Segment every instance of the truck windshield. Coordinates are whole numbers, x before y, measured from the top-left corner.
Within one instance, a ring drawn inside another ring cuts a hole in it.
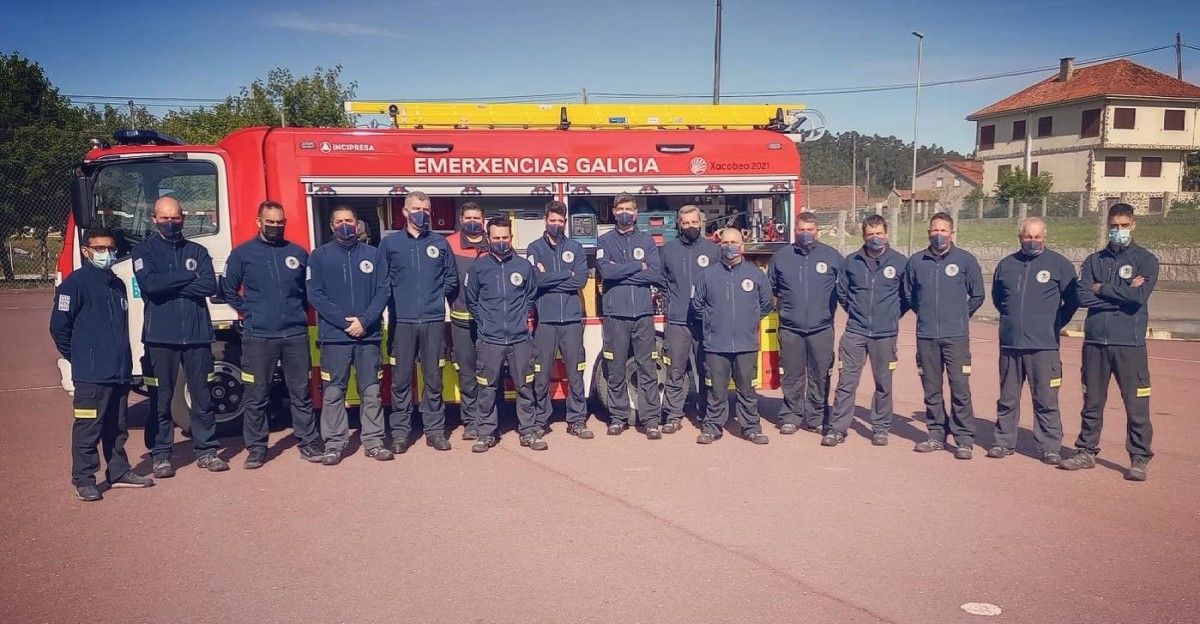
[[[184,235],[194,237],[215,234],[219,229],[218,215],[217,172],[214,163],[202,161],[143,161],[105,165],[96,172],[93,186],[92,205],[95,211],[91,223],[116,230],[124,239],[120,249],[121,256],[129,252],[130,245],[142,241],[155,231],[152,219],[154,202],[161,197],[172,196],[179,200],[184,210]]]

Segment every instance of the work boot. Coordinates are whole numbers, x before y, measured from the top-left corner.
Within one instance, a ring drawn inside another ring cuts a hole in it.
[[[799,429],[798,425],[791,423],[786,423],[781,425],[779,429],[781,434],[787,435],[791,435],[796,433]]]
[[[343,458],[343,451],[339,448],[331,448],[324,451],[321,463],[326,466],[334,466],[339,465]]]
[[[752,443],[758,445],[765,445],[769,443],[769,439],[766,435],[761,432],[753,432],[746,435],[746,439]]]
[[[889,441],[889,437],[887,433],[875,433],[872,438],[872,445],[877,446],[887,446]]]
[[[654,425],[646,427],[645,432],[647,439],[654,440],[658,440],[662,438],[662,431],[658,425]]]
[[[618,422],[613,422],[608,426],[607,431],[607,435],[612,436],[618,436],[622,434],[626,427],[626,425],[622,423]]]
[[[152,474],[154,478],[165,479],[174,477],[176,473],[169,459],[162,459],[160,460],[154,460],[152,466]]]
[[[1147,470],[1149,458],[1144,456],[1135,456],[1131,458],[1131,467],[1124,472],[1124,479],[1132,481],[1146,481],[1148,476]]]
[[[265,463],[267,459],[267,451],[265,448],[257,447],[252,447],[248,452],[247,458],[244,462],[243,467],[246,469],[257,469],[262,467]]]
[[[451,445],[448,439],[442,435],[426,435],[426,445],[440,451],[447,451],[451,450]]]
[[[680,419],[670,418],[662,428],[662,432],[666,434],[672,434],[681,430],[682,424]]]
[[[535,451],[543,451],[548,449],[548,444],[542,439],[541,435],[536,433],[520,437],[520,445],[527,447]]]
[[[987,453],[987,458],[1001,459],[1010,455],[1014,454],[1014,450],[999,446],[992,446]]]
[[[1074,471],[1082,469],[1090,469],[1095,468],[1095,458],[1094,454],[1087,450],[1079,449],[1073,456],[1062,461],[1058,464],[1058,468],[1069,471]]]
[[[472,445],[471,449],[473,453],[482,453],[486,452],[497,444],[497,439],[493,436],[482,436]]]
[[[200,468],[205,469],[211,472],[220,472],[229,470],[229,466],[227,462],[219,457],[216,453],[207,453],[197,458],[196,465]]]
[[[115,481],[110,482],[110,486],[114,488],[145,488],[155,486],[154,482],[151,478],[139,475],[132,471],[128,471]]]
[[[956,448],[954,455],[956,459],[963,460],[969,460],[973,458],[973,449],[968,446],[960,446]]]
[[[317,440],[299,446],[299,452],[303,459],[312,463],[323,463],[325,455],[325,449],[323,444]]]
[[[821,446],[830,447],[834,447],[844,442],[845,436],[843,433],[831,430],[822,437]]]
[[[465,441],[473,441],[478,439],[478,433],[477,429],[473,426],[466,426],[462,434],[461,439]]]
[[[575,423],[573,424],[569,424],[567,428],[567,433],[582,439],[593,439],[594,435],[592,431],[588,429],[586,423]]]
[[[1062,459],[1061,455],[1057,452],[1050,451],[1043,454],[1042,461],[1044,464],[1056,466],[1061,463]]]
[[[945,447],[943,442],[932,438],[915,444],[913,451],[920,453],[927,453],[944,450]]]
[[[404,440],[395,441],[390,445],[390,449],[394,455],[398,455],[403,454],[407,451],[410,445],[407,439],[402,439]]]
[[[80,501],[89,502],[94,502],[102,500],[103,496],[99,488],[95,485],[83,485],[79,486],[76,486],[76,496]]]
[[[378,461],[388,461],[393,460],[395,456],[393,452],[382,445],[363,450],[366,457],[374,459]]]
[[[697,444],[706,445],[712,444],[719,437],[709,433],[702,433],[697,436],[696,442]]]

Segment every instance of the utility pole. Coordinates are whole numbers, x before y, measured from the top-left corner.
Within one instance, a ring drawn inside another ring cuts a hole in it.
[[[722,25],[722,0],[716,0],[716,18],[715,35],[714,60],[713,105],[719,104],[720,96],[720,75],[721,53]]]
[[[1177,66],[1177,79],[1182,80],[1182,48],[1181,33],[1177,32],[1175,46]]]
[[[129,112],[130,128],[132,129],[137,127],[135,108],[135,102],[131,98],[128,102]]]
[[[865,160],[865,198],[869,203],[870,199],[870,187],[871,183],[870,168],[870,157],[866,155]]]
[[[919,125],[921,77],[924,34],[917,31],[912,31],[912,35],[918,39],[917,72],[914,119],[914,133],[912,167],[912,178],[910,186],[910,215],[907,250],[910,256],[913,252],[913,242],[916,212],[916,187]]]
[[[852,132],[852,174],[851,197],[851,218],[856,220],[857,210],[857,136],[856,132]]]
[[[584,89],[581,89],[581,95],[582,103],[587,104],[588,102],[588,93],[586,88],[582,88]]]

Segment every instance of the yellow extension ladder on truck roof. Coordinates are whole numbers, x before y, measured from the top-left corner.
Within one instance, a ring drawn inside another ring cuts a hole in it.
[[[815,125],[809,115],[820,115],[801,104],[669,104],[555,103],[551,104],[517,103],[393,102],[383,101],[345,101],[345,112],[352,114],[378,114],[391,116],[394,127],[410,129],[427,128],[491,129],[500,128],[547,129],[769,129],[789,134],[811,131]]]

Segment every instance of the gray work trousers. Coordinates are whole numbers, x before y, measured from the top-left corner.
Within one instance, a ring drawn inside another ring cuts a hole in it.
[[[947,338],[929,339],[917,338],[917,365],[924,392],[926,411],[925,415],[929,439],[944,441],[948,428],[958,446],[969,447],[973,444],[975,427],[969,378],[971,371],[971,356],[968,336]],[[948,417],[943,394],[943,374],[950,383],[951,405]]]
[[[1008,449],[1014,449],[1017,443],[1020,415],[1020,400],[1023,384],[1028,380],[1034,411],[1034,440],[1041,452],[1060,452],[1062,433],[1061,417],[1058,404],[1058,394],[1062,379],[1060,355],[1057,349],[1032,350],[1001,348],[999,359],[1000,396],[997,402],[997,417],[995,429],[995,445]]]
[[[827,423],[829,416],[828,398],[830,377],[834,359],[833,344],[835,331],[830,327],[816,332],[804,334],[781,328],[778,333],[780,345],[780,362],[783,369],[782,382],[783,400],[779,415],[780,424],[802,425],[810,429],[818,429]]]
[[[870,419],[874,433],[889,433],[893,415],[892,380],[897,361],[897,336],[871,338],[846,331],[841,337],[839,345],[839,373],[832,418],[829,428],[845,435],[851,426],[855,409],[855,399],[862,372],[869,358],[875,388],[871,406]]]
[[[343,452],[348,444],[348,419],[345,401],[352,365],[355,372],[356,386],[360,399],[360,438],[365,451],[384,445],[385,424],[380,393],[381,363],[380,345],[376,342],[321,345],[320,361],[323,386],[323,401],[321,419],[321,431],[326,450]]]
[[[758,395],[752,383],[757,374],[758,352],[746,352],[744,353],[706,353],[706,361],[708,394],[702,428],[703,433],[719,436],[722,434],[729,415],[728,398],[728,385],[732,376],[736,391],[736,419],[744,436],[762,432],[758,407]]]

